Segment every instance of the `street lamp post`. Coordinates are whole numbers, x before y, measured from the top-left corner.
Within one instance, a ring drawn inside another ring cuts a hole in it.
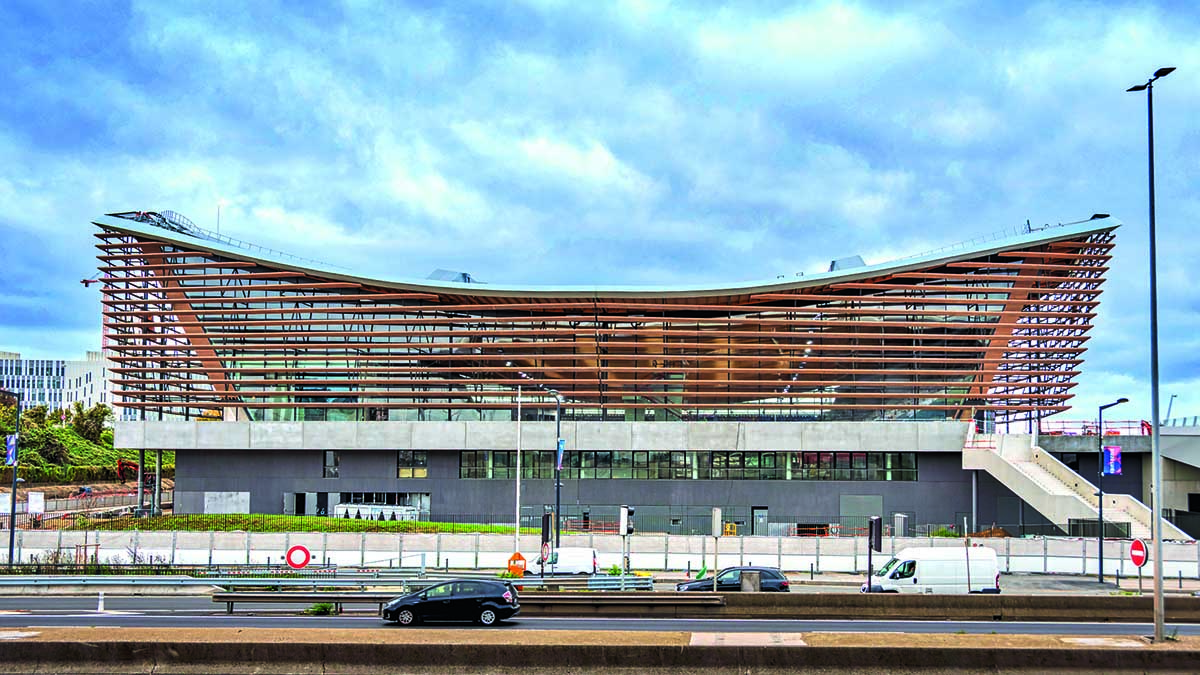
[[[520,516],[521,498],[521,474],[522,430],[521,424],[522,396],[522,386],[518,383],[517,390],[517,413],[516,436],[516,472],[515,495],[515,517],[514,540],[514,553],[520,553],[520,536],[521,520]]]
[[[556,404],[555,422],[556,426],[556,443],[555,450],[556,454],[555,473],[555,528],[554,545],[556,549],[560,547],[561,533],[560,529],[561,517],[561,467],[563,452],[559,449],[563,442],[561,434],[561,407],[563,399],[560,393],[554,389],[548,392],[555,398]]]
[[[1150,322],[1152,437],[1152,496],[1154,549],[1152,554],[1154,581],[1154,639],[1156,643],[1164,641],[1164,604],[1162,584],[1162,472],[1160,448],[1160,436],[1158,360],[1155,207],[1155,190],[1152,87],[1156,80],[1175,71],[1174,66],[1157,69],[1145,84],[1132,86],[1126,92],[1147,91],[1148,131],[1149,270],[1150,282]]]
[[[9,543],[8,550],[8,567],[12,569],[14,562],[15,533],[17,490],[18,480],[17,476],[19,460],[19,445],[21,398],[20,393],[6,390],[0,390],[0,394],[10,396],[15,399],[16,407],[14,434],[14,449],[12,466],[12,483],[10,495]]]
[[[1099,406],[1098,411],[1098,434],[1099,466],[1097,486],[1098,490],[1098,522],[1099,526],[1098,539],[1098,579],[1099,583],[1104,583],[1103,552],[1104,533],[1103,504],[1103,477],[1105,472],[1104,449],[1104,435],[1103,414],[1106,409],[1128,402],[1127,398],[1123,397],[1114,402]]]

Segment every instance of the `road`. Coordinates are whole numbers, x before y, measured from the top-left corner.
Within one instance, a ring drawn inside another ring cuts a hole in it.
[[[400,631],[407,629],[387,627],[370,611],[352,611],[340,616],[317,617],[300,615],[293,609],[282,609],[277,605],[239,605],[239,612],[230,616],[207,597],[151,596],[128,596],[105,598],[104,611],[97,611],[97,597],[26,596],[22,597],[0,597],[0,628],[83,626],[203,628],[387,628]],[[430,624],[467,630],[662,631],[699,632],[850,632],[873,633],[888,632],[956,634],[1107,635],[1150,635],[1154,628],[1148,623],[977,622],[947,621],[677,619],[518,617],[497,628],[488,629],[466,624]],[[1200,635],[1200,624],[1168,624],[1168,632],[1177,629],[1179,635]]]

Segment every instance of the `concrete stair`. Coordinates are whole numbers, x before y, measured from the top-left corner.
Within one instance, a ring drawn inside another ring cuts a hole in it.
[[[1071,519],[1096,520],[1099,516],[1099,503],[1095,486],[1048,453],[1034,445],[1032,435],[1016,434],[978,434],[971,430],[968,434],[963,451],[963,468],[986,471],[1052,522],[1065,525]],[[1128,495],[1105,493],[1104,498],[1104,522],[1129,522],[1131,538],[1151,539],[1152,511],[1139,501]],[[1190,536],[1169,522],[1163,519],[1164,539],[1191,540]]]

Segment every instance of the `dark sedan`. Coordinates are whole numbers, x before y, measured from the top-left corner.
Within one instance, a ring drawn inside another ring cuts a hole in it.
[[[487,627],[516,615],[520,609],[517,591],[510,582],[497,580],[471,579],[444,582],[394,599],[383,606],[382,617],[385,622],[409,625],[422,621],[475,621]]]
[[[741,591],[741,578],[743,572],[751,571],[760,573],[760,587],[763,592],[790,592],[789,582],[779,568],[742,566],[728,568],[716,574],[716,591],[721,592],[734,592]],[[676,591],[713,591],[713,579],[709,578],[679,583],[676,587]]]

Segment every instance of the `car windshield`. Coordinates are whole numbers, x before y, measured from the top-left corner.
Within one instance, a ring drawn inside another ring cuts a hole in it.
[[[885,576],[898,564],[899,560],[896,558],[892,558],[882,567],[875,573],[875,576]]]

